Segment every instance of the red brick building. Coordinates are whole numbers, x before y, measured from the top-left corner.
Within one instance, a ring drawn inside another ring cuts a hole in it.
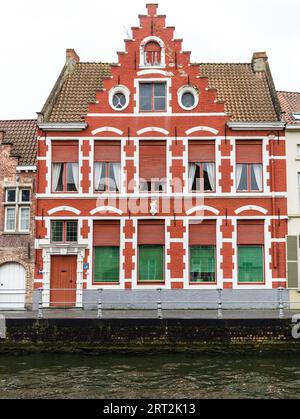
[[[32,297],[34,270],[34,227],[35,205],[36,171],[36,139],[37,129],[36,120],[19,120],[15,121],[0,121],[0,199],[1,203],[0,212],[0,309],[23,309],[31,305]]]
[[[118,52],[118,63],[82,63],[74,50],[67,50],[66,64],[39,117],[38,160],[38,202],[36,218],[36,254],[35,287],[44,287],[44,304],[82,306],[85,293],[101,288],[109,290],[214,290],[218,288],[249,291],[270,290],[286,285],[285,239],[287,228],[285,133],[279,105],[266,54],[257,52],[249,64],[206,64],[190,63],[190,52],[182,51],[182,40],[174,38],[174,27],[166,27],[166,17],[157,14],[157,4],[148,4],[146,15],[140,16],[140,26],[132,28],[132,39],[125,40],[125,52]],[[54,289],[72,289],[65,295]]]

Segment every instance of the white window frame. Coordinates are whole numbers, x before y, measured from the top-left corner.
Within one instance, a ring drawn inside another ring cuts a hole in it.
[[[172,94],[170,93],[172,86],[172,82],[171,78],[147,78],[143,79],[134,79],[135,94],[134,98],[135,102],[134,114],[141,114],[144,116],[164,116],[172,114],[172,108],[170,104],[172,99]],[[142,112],[140,112],[140,83],[166,83],[166,110],[164,111]]]
[[[25,205],[30,203],[31,201],[31,192],[30,188],[22,187],[19,190],[19,202]],[[29,200],[27,201],[23,201],[22,196],[22,192],[25,191],[29,191]]]
[[[195,88],[197,87],[186,85],[180,88],[177,93],[178,97],[178,103],[180,107],[184,110],[189,111],[193,110],[198,106],[200,97],[198,89]],[[191,107],[185,107],[182,102],[182,98],[185,93],[190,93],[194,96],[195,102],[193,106]]]
[[[109,104],[112,109],[118,112],[122,112],[123,111],[129,106],[130,100],[130,91],[126,86],[122,85],[120,85],[113,87],[109,92]],[[113,103],[114,94],[115,95],[119,93],[122,94],[125,96],[126,101],[125,105],[121,108],[116,108]]]
[[[4,231],[7,233],[12,233],[16,232],[16,226],[17,228],[16,221],[16,206],[8,206],[6,207],[5,208],[5,227]],[[14,222],[14,228],[12,229],[8,229],[8,215],[7,217],[8,210],[10,210],[13,209],[15,213]]]
[[[28,206],[21,206],[19,207],[18,216],[19,220],[18,227],[19,231],[23,233],[31,231],[30,230],[30,207]],[[27,229],[23,229],[22,226],[22,212],[23,210],[27,210],[28,212],[28,227]]]
[[[166,67],[166,60],[165,45],[161,38],[154,36],[150,36],[148,37],[147,37],[141,42],[140,47],[140,59],[139,68],[144,69],[161,69]],[[145,65],[145,57],[144,50],[145,46],[150,42],[155,42],[159,44],[161,48],[161,64],[156,66],[149,66]]]
[[[5,188],[4,216],[4,232],[6,233],[25,234],[29,234],[30,230],[30,222],[31,200],[31,188],[27,187],[21,187],[18,186],[14,187],[9,187]],[[22,207],[28,209],[29,213],[29,222],[28,229],[21,229],[21,212]],[[8,229],[7,222],[8,221],[7,214],[9,209],[14,209],[15,213],[14,229]],[[16,200],[13,202],[8,202],[8,191],[12,191],[10,190],[14,190],[16,195]],[[27,190],[29,191],[29,202],[22,201],[22,191]]]
[[[5,193],[5,203],[12,204],[16,204],[18,201],[18,193],[17,188],[9,187],[11,188],[6,188]],[[15,191],[15,201],[8,201],[8,192],[11,191]]]

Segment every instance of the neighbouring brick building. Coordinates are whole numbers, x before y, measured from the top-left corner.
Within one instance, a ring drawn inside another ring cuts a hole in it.
[[[165,16],[157,14],[157,4],[148,4],[147,15],[140,16],[140,26],[132,28],[132,39],[125,40],[125,52],[119,52],[117,64],[81,62],[75,50],[67,50],[66,64],[39,117],[38,152],[38,180],[36,224],[36,253],[35,288],[43,287],[44,306],[83,306],[97,289],[127,291],[119,300],[138,291],[149,292],[160,288],[174,295],[185,289],[191,294],[221,288],[233,293],[238,290],[259,300],[262,289],[275,296],[278,287],[286,287],[286,250],[287,218],[285,135],[280,106],[265,53],[255,53],[250,64],[212,64],[190,63],[190,52],[182,51],[182,39],[174,39],[174,27],[166,27]]]
[[[1,203],[0,212],[0,309],[23,309],[30,306],[32,298],[34,271],[34,258],[35,254],[34,243],[35,190],[36,186],[36,139],[37,127],[36,120],[16,120],[4,121],[0,120],[0,199]]]

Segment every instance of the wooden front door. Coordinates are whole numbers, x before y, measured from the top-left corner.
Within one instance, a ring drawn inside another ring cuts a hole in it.
[[[62,308],[75,307],[76,305],[76,289],[77,283],[76,279],[77,273],[77,256],[52,256],[51,261],[50,302],[50,307],[64,307]]]

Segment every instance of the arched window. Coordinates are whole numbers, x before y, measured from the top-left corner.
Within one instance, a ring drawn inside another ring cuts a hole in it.
[[[156,42],[154,41],[150,41],[145,45],[144,52],[144,65],[147,66],[160,66],[161,64],[162,53],[162,49],[160,45]]]

